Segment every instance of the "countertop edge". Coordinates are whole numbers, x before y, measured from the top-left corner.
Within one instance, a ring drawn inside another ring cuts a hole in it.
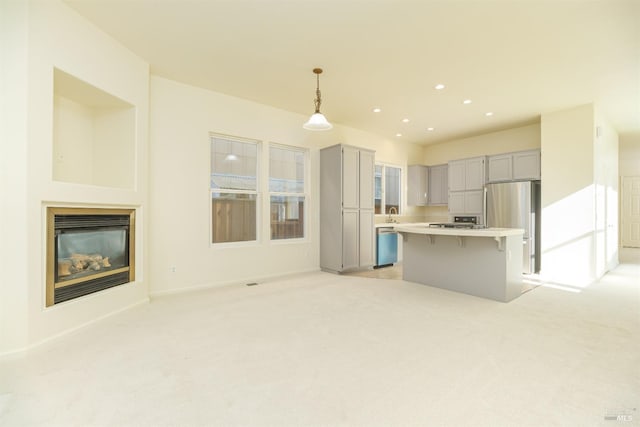
[[[424,225],[402,225],[394,227],[395,231],[407,233],[431,235],[459,236],[474,237],[502,237],[524,235],[524,229],[506,228],[469,229],[454,229],[434,228]]]

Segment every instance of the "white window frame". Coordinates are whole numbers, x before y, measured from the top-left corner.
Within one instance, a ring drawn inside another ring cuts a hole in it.
[[[310,153],[309,148],[272,142],[268,144],[269,151],[265,184],[266,188],[265,193],[265,212],[269,213],[265,218],[266,225],[265,229],[270,243],[275,245],[297,243],[308,241],[309,229],[310,195]],[[269,186],[269,181],[271,176],[270,167],[270,147],[299,151],[304,154],[304,189],[303,193],[276,192],[271,192]],[[270,221],[271,203],[271,195],[276,196],[283,196],[304,197],[304,212],[303,237],[276,239],[271,239],[271,225]]]
[[[262,141],[254,139],[240,137],[231,135],[209,132],[209,163],[211,163],[211,147],[213,138],[225,139],[245,143],[252,143],[256,145],[256,190],[213,189],[210,181],[209,183],[208,202],[209,208],[209,230],[208,239],[210,248],[220,249],[236,247],[258,246],[262,241],[263,194],[262,163],[263,153],[262,155],[263,145]],[[255,194],[256,198],[256,236],[255,240],[226,242],[221,242],[217,243],[213,242],[213,207],[212,205],[213,193],[242,194]],[[209,166],[209,182],[213,172],[211,165]]]
[[[404,213],[405,203],[403,191],[405,176],[405,168],[400,165],[390,163],[376,162],[374,166],[374,191],[375,189],[375,166],[382,166],[381,183],[381,198],[380,213],[376,214],[378,216],[385,216],[389,215],[386,211],[386,168],[389,167],[395,168],[400,170],[399,194],[398,215],[402,215]],[[375,193],[374,195],[374,203],[375,201]]]

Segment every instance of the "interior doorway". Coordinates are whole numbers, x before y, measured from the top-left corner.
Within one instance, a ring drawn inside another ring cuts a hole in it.
[[[627,247],[640,248],[640,176],[622,176],[622,204],[621,208],[622,212],[621,219],[621,241],[622,247]]]

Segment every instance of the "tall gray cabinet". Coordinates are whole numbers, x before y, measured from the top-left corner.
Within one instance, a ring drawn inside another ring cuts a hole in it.
[[[375,151],[346,145],[336,145],[320,150],[320,266],[322,270],[336,273],[373,267],[375,261],[374,182]]]

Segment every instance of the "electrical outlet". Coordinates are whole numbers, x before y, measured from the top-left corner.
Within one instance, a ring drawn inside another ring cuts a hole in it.
[[[172,273],[176,273],[177,269],[175,266],[171,266],[169,269],[170,272]]]

